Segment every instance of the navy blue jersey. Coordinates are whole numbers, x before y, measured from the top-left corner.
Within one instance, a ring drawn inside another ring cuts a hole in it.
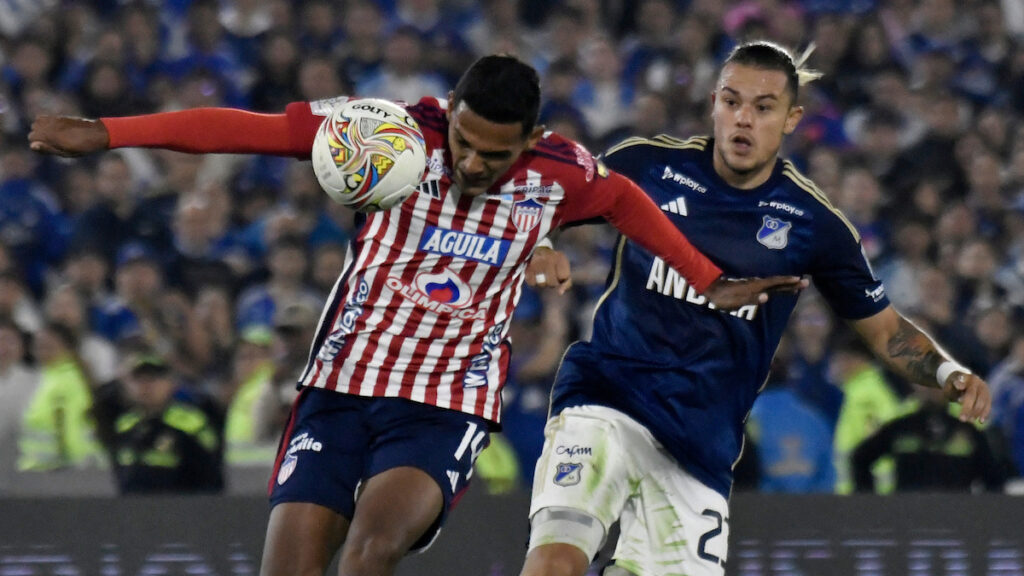
[[[552,414],[572,405],[599,404],[623,411],[647,427],[690,474],[728,498],[733,466],[742,448],[743,423],[769,371],[771,361],[798,296],[776,293],[765,305],[749,306],[727,314],[716,310],[679,275],[647,251],[620,237],[606,290],[595,313],[592,340],[574,344],[565,355],[552,392]],[[740,190],[727,185],[712,167],[713,142],[706,138],[677,139],[661,135],[652,139],[632,138],[612,148],[605,159],[607,166],[631,178],[642,187],[698,249],[731,277],[761,277],[777,275],[808,275],[840,318],[865,319],[889,305],[881,283],[875,278],[863,254],[856,229],[827,201],[823,193],[788,161],[778,160],[768,181],[753,190]]]

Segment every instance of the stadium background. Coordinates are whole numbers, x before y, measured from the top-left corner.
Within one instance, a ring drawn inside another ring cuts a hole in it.
[[[54,363],[70,360],[92,386],[117,378],[125,352],[142,344],[166,356],[184,393],[210,398],[230,413],[226,452],[227,494],[251,534],[263,533],[259,495],[294,376],[320,306],[340,267],[353,219],[319,192],[308,164],[289,160],[131,150],[68,161],[30,154],[24,137],[35,114],[113,116],[201,106],[235,106],[276,113],[289,102],[356,93],[405,100],[446,93],[475,56],[501,51],[516,53],[541,71],[545,99],[541,121],[597,151],[626,136],[708,134],[708,98],[720,60],[742,39],[768,38],[799,51],[815,44],[808,63],[826,76],[800,93],[807,113],[783,150],[853,222],[893,302],[994,387],[997,413],[985,431],[1005,483],[1002,496],[949,495],[949,523],[929,518],[937,503],[901,495],[881,497],[767,496],[765,491],[849,491],[848,451],[881,424],[880,418],[844,419],[844,390],[866,379],[881,384],[889,417],[915,409],[910,387],[862,357],[812,291],[797,311],[773,372],[773,389],[791,391],[790,413],[754,413],[751,437],[796,448],[776,464],[808,470],[821,482],[767,486],[766,462],[740,478],[733,538],[735,555],[745,550],[773,561],[848,561],[826,573],[873,573],[871,558],[882,558],[885,573],[1024,574],[1020,537],[1020,472],[1024,458],[1024,4],[1017,0],[778,0],[720,1],[356,0],[349,1],[177,0],[162,2],[4,0],[0,2],[0,381],[17,376],[36,387]],[[557,240],[573,261],[575,289],[566,299],[527,291],[514,323],[514,375],[508,387],[507,432],[482,459],[479,484],[450,532],[471,537],[474,526],[495,526],[516,535],[526,531],[522,508],[537,451],[551,376],[565,344],[586,334],[591,307],[601,291],[613,238],[607,227],[570,229]],[[100,507],[129,524],[149,518],[142,500],[116,500],[111,472],[93,459],[70,460],[32,472],[18,453],[29,394],[15,395],[0,385],[0,480],[1,510],[43,510],[70,523],[61,534],[82,534],[103,523]],[[871,540],[890,518],[963,541],[966,552],[933,557],[947,563],[913,573],[906,530],[881,534],[900,548],[899,558],[844,548],[843,542]],[[57,563],[21,569],[8,560],[39,544],[9,524],[0,534],[0,573],[55,573]],[[789,534],[794,540],[824,538],[837,546],[820,554],[742,544],[743,538],[773,542]],[[786,532],[791,507],[806,513],[811,535]],[[801,418],[812,424],[775,436],[760,424]],[[53,354],[53,339],[62,340],[72,354]],[[193,501],[170,509],[203,509]]]

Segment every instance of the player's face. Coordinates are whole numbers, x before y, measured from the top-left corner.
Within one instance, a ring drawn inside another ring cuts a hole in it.
[[[795,106],[787,89],[787,75],[782,71],[761,69],[731,62],[723,68],[715,91],[712,95],[715,145],[713,161],[716,172],[729,184],[740,189],[751,189],[765,182],[771,174],[784,135],[792,133],[802,116],[803,107]]]
[[[542,133],[540,128],[535,129],[533,134],[523,135],[521,123],[498,123],[490,121],[473,112],[463,101],[448,111],[449,125],[448,139],[452,154],[452,179],[463,195],[476,196],[483,194],[512,166],[522,153],[533,146]]]

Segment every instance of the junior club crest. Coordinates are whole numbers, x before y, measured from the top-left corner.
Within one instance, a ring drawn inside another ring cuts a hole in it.
[[[575,485],[579,483],[581,479],[581,471],[584,465],[580,463],[559,463],[556,468],[556,472],[553,481],[556,485],[565,487]]]
[[[766,215],[764,215],[762,225],[756,235],[757,241],[766,247],[770,249],[778,250],[784,248],[788,243],[788,233],[792,227],[792,223]]]
[[[533,198],[519,201],[514,204],[512,210],[512,220],[519,231],[525,233],[530,231],[540,222],[544,208],[544,205]]]
[[[277,477],[277,483],[282,486],[290,477],[295,470],[297,463],[297,456],[294,454],[287,454],[279,469]]]

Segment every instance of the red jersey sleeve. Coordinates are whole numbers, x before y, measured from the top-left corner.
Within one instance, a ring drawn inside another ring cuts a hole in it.
[[[247,153],[309,158],[314,135],[323,118],[312,114],[308,103],[298,102],[289,105],[284,114],[264,114],[229,108],[201,108],[128,117],[106,117],[100,119],[109,132],[109,148],[136,147],[162,148],[189,153]]]
[[[682,233],[663,213],[638,185],[624,176],[608,170],[597,160],[591,158],[595,167],[590,181],[566,196],[565,221],[578,221],[603,217],[623,234],[653,254],[661,258],[685,277],[696,290],[702,293],[722,274],[722,270],[694,247]]]

